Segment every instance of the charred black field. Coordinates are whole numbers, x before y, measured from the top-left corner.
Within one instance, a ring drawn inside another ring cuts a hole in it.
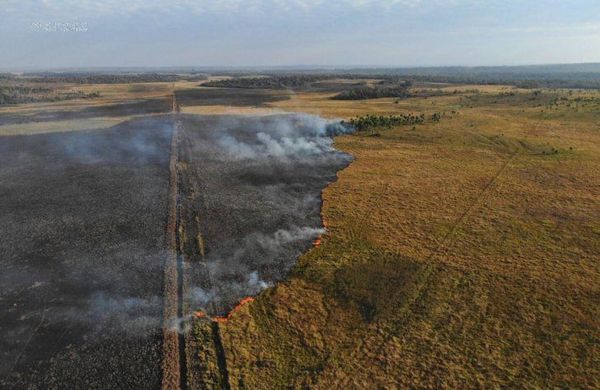
[[[181,229],[182,247],[185,255],[189,288],[185,296],[190,307],[204,310],[209,316],[224,315],[244,297],[251,296],[283,279],[294,264],[296,258],[312,246],[312,241],[324,233],[320,214],[322,189],[335,179],[337,171],[349,164],[350,156],[334,151],[327,133],[344,130],[317,117],[305,115],[274,115],[261,117],[216,116],[212,117],[184,116],[179,120],[181,126],[180,147],[181,194],[183,215]]]
[[[162,270],[166,250],[164,240],[167,185],[169,179],[168,156],[171,128],[169,119],[163,118],[126,123],[108,130],[0,138],[1,216],[2,239],[0,243],[2,273],[0,294],[2,343],[1,384],[7,387],[72,387],[105,386],[110,383],[118,387],[142,386],[155,387],[160,384],[160,334]]]
[[[0,368],[1,387],[81,387],[157,388],[165,384],[166,370],[174,370],[185,379],[185,351],[179,366],[164,367],[169,348],[164,342],[169,333],[180,332],[176,348],[183,352],[191,313],[201,311],[209,317],[224,316],[243,298],[254,295],[284,279],[297,259],[324,232],[320,215],[322,189],[335,179],[336,172],[348,164],[350,156],[333,150],[331,136],[344,129],[312,115],[291,115],[256,117],[170,115],[131,120],[108,129],[0,138],[1,250],[0,309],[4,314],[0,321],[2,361]],[[177,255],[177,276],[167,274],[169,254]],[[176,204],[168,202],[175,175]],[[169,293],[169,277],[177,282],[177,292]],[[177,238],[174,246],[169,243],[169,229]],[[176,224],[169,224],[169,214],[175,212]],[[177,306],[176,315],[168,315],[169,307]]]

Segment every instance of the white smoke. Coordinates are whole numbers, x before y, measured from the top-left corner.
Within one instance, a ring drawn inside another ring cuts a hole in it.
[[[165,324],[165,328],[173,332],[176,332],[180,334],[188,334],[191,329],[191,321],[194,316],[193,314],[189,314],[182,317],[178,317],[169,319],[167,323]]]
[[[228,152],[231,157],[237,159],[252,159],[257,158],[257,154],[256,150],[249,145],[238,141],[230,135],[226,134],[221,136],[218,140],[219,146]]]
[[[255,271],[250,273],[248,277],[248,286],[251,288],[255,288],[259,290],[263,290],[273,285],[264,281],[260,279],[257,271]]]
[[[312,156],[321,156],[340,157],[333,147],[332,136],[352,132],[353,130],[338,121],[328,121],[314,115],[287,115],[278,117],[272,117],[257,130],[254,137],[250,139],[239,139],[228,133],[220,134],[217,139],[217,143],[230,158],[234,160],[270,158],[281,159],[300,158]]]
[[[247,159],[256,159],[265,157],[269,157],[281,159],[320,155],[334,152],[331,138],[319,137],[310,138],[304,137],[295,137],[287,136],[279,138],[270,134],[260,132],[256,134],[256,138],[253,143],[247,143],[240,141],[229,135],[224,135],[218,139],[218,145],[228,153],[229,157],[236,160]]]
[[[301,227],[295,227],[290,230],[281,229],[270,235],[265,235],[261,233],[257,233],[252,235],[247,238],[247,241],[256,241],[262,248],[271,252],[277,252],[285,245],[293,242],[307,240],[312,240],[325,233],[325,229],[321,228]]]
[[[127,297],[112,295],[102,292],[97,292],[84,301],[84,306],[56,307],[47,310],[47,317],[50,321],[63,322],[75,322],[81,324],[85,324],[98,332],[106,331],[106,326],[110,325],[111,329],[117,329],[132,335],[141,335],[149,331],[153,331],[161,326],[162,298],[157,296],[149,298]]]
[[[196,286],[191,289],[187,295],[186,299],[192,307],[204,310],[211,311],[213,305],[220,305],[225,302],[236,301],[242,297],[255,295],[267,288],[274,286],[272,282],[264,280],[259,270],[262,264],[249,263],[250,253],[259,253],[263,263],[272,266],[272,259],[278,259],[290,245],[300,242],[313,240],[325,233],[325,229],[308,227],[292,227],[288,229],[281,229],[269,234],[258,232],[253,233],[245,237],[239,248],[228,256],[214,257],[207,265],[210,280],[220,282],[208,289]],[[289,269],[279,269],[278,273],[285,274]],[[283,263],[279,267],[287,267]]]

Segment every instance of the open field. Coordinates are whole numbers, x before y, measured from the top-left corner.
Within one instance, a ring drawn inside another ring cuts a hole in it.
[[[0,105],[0,136],[71,131],[105,128],[129,119],[151,115],[160,115],[171,111],[171,96],[175,89],[182,112],[206,114],[215,113],[233,115],[245,110],[250,114],[272,112],[272,108],[266,107],[266,103],[287,99],[293,94],[289,91],[247,90],[242,91],[225,89],[203,88],[201,82],[180,81],[175,83],[164,83],[69,85],[59,85],[54,88],[69,91],[74,88],[85,93],[98,92],[100,97],[85,99],[77,99],[66,101],[21,104],[17,105]]]
[[[177,141],[177,238],[180,315],[203,310],[185,329],[182,372],[189,388],[214,387],[247,388],[462,388],[485,387],[598,388],[600,373],[600,96],[599,90],[525,89],[502,85],[461,85],[414,83],[414,97],[335,101],[332,97],[357,83],[377,84],[376,78],[320,80],[315,87],[292,90],[209,88],[197,82],[122,84],[64,84],[61,88],[101,93],[94,98],[0,107],[0,189],[7,200],[3,205],[2,269],[0,304],[8,315],[0,322],[3,338],[2,385],[84,385],[141,383],[153,389],[161,383],[162,335],[154,319],[161,318],[169,172],[170,136],[177,116],[181,132]],[[321,154],[311,155],[296,127],[285,121],[283,134],[272,125],[291,111],[344,120],[366,115],[424,114],[424,124],[376,128],[335,138],[335,147],[355,158],[322,193],[321,216],[328,230],[317,247],[311,248],[311,233],[277,253],[247,240],[295,227],[319,228],[319,192],[348,161],[320,163]],[[225,314],[241,296],[258,293],[254,300],[236,309],[228,320],[212,321],[206,317]],[[143,336],[131,338],[121,324],[146,318]],[[225,264],[243,265],[240,272],[221,272],[216,280],[208,264]],[[264,149],[274,139],[300,153],[291,157],[277,148]],[[183,115],[172,116],[172,89]]]

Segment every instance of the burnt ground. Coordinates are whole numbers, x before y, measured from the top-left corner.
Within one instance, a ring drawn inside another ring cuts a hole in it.
[[[0,387],[57,388],[156,388],[160,386],[161,337],[159,320],[161,316],[165,229],[169,172],[168,166],[171,123],[168,117],[127,122],[107,130],[0,138],[0,266],[2,270],[0,277]]]
[[[186,260],[186,298],[188,307],[205,310],[209,315],[224,315],[245,296],[254,295],[263,289],[285,278],[299,256],[311,247],[313,240],[323,233],[320,213],[322,189],[336,178],[336,172],[348,164],[351,157],[333,150],[329,137],[324,137],[326,122],[315,117],[303,115],[282,115],[261,117],[217,117],[181,116],[182,130],[180,146],[181,176],[180,192],[184,203],[182,219]]]
[[[125,122],[110,129],[0,138],[0,253],[0,313],[0,387],[61,388],[159,388],[162,380],[164,275],[168,251],[165,233],[167,229],[170,143],[175,120],[173,116],[157,116]],[[351,159],[333,149],[323,119],[302,115],[259,117],[216,117],[180,115],[178,121],[178,242],[183,261],[179,278],[179,316],[200,309],[211,315],[225,315],[242,297],[253,295],[285,278],[299,255],[311,247],[313,240],[322,233],[320,217],[321,191]],[[211,326],[207,356],[222,371],[210,380],[221,383],[226,374],[218,326]],[[197,378],[188,372],[187,379]]]

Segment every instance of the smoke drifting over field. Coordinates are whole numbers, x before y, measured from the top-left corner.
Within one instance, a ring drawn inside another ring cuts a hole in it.
[[[219,135],[217,144],[227,153],[231,159],[242,160],[248,159],[253,160],[260,160],[272,158],[283,160],[294,158],[298,159],[319,158],[339,159],[341,155],[334,153],[333,142],[331,136],[345,133],[352,130],[342,125],[338,122],[328,122],[318,117],[307,115],[296,115],[294,116],[281,116],[273,117],[271,121],[263,121],[262,128],[253,128],[255,135],[254,139],[246,134],[239,138],[227,133]]]
[[[98,388],[110,383],[114,386],[128,388],[132,379],[140,387],[157,388],[160,384],[161,341],[159,329],[162,324],[162,279],[165,256],[165,219],[169,174],[168,166],[172,121],[164,116],[122,123],[110,129],[10,137],[0,137],[0,254],[0,313],[0,388]]]
[[[253,295],[285,278],[299,256],[308,249],[316,238],[325,233],[320,218],[320,193],[327,184],[334,180],[336,172],[348,164],[351,157],[335,150],[331,136],[352,131],[339,123],[308,115],[277,115],[262,117],[226,117],[198,118],[187,116],[183,118],[184,138],[183,144],[187,145],[180,157],[188,165],[182,189],[189,201],[184,206],[195,216],[199,216],[199,233],[205,242],[206,248],[204,257],[195,255],[198,251],[191,245],[186,253],[191,285],[186,295],[189,305],[213,315],[223,315],[243,297]]]
[[[301,251],[297,249],[299,245],[311,242],[319,236],[325,233],[325,229],[305,227],[301,228],[296,227],[290,230],[281,229],[270,235],[262,233],[252,233],[244,238],[237,249],[227,249],[209,256],[208,271],[213,287],[207,289],[197,286],[192,288],[189,299],[193,306],[207,310],[211,305],[220,304],[228,297],[238,297],[233,300],[247,296],[254,295],[271,286],[283,276],[290,266],[295,254],[299,255]],[[264,269],[263,273],[267,275],[268,281],[261,279],[258,269]]]
[[[83,306],[79,308],[71,307],[60,310],[56,310],[50,313],[49,319],[58,322],[73,322],[86,325],[96,333],[106,331],[106,327],[124,332],[130,336],[140,336],[161,326],[162,297],[156,296],[145,298],[116,296],[101,292],[95,292],[88,298]]]

